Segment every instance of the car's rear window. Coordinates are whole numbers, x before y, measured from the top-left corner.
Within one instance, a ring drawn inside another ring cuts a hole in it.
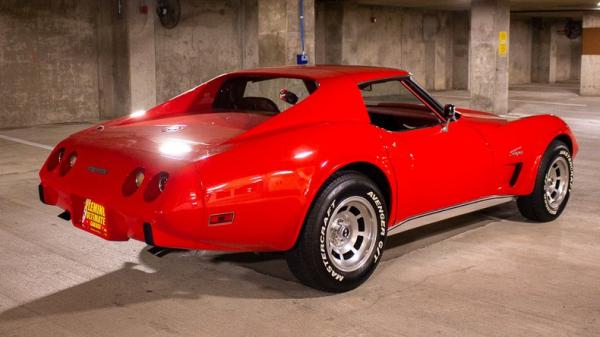
[[[317,89],[317,82],[310,80],[285,77],[244,76],[229,79],[224,82],[218,92],[213,104],[213,109],[217,112],[221,111],[232,112],[252,112],[270,115],[278,114],[299,103],[311,94]]]

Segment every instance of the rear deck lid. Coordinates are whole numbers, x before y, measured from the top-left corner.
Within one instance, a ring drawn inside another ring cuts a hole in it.
[[[256,113],[240,112],[220,112],[170,117],[166,118],[127,122],[115,125],[99,126],[88,129],[73,136],[79,146],[87,146],[122,152],[139,152],[154,153],[169,157],[192,160],[203,154],[206,150],[220,145],[269,119],[269,116]]]

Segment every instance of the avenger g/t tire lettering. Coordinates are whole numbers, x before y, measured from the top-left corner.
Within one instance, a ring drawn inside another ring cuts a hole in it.
[[[317,289],[333,292],[341,292],[354,289],[368,279],[381,259],[387,232],[388,213],[386,203],[380,190],[369,178],[360,173],[352,171],[343,171],[332,176],[324,186],[315,200],[305,220],[303,229],[294,248],[285,254],[292,273],[303,283]]]

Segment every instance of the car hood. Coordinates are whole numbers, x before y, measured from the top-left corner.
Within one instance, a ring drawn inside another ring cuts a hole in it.
[[[198,114],[137,121],[131,118],[124,119],[117,123],[108,123],[104,125],[98,125],[71,136],[71,140],[79,145],[123,152],[139,152],[154,153],[168,157],[184,159],[191,159],[204,154],[209,150],[224,144],[228,141],[266,121],[270,117],[255,113],[225,112]]]
[[[497,115],[492,113],[462,108],[457,108],[456,111],[460,113],[461,117],[475,122],[493,123],[502,125],[508,123],[511,119],[515,119],[509,116],[503,115]]]

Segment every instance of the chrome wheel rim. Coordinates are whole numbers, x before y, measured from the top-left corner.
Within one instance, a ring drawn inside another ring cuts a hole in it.
[[[553,211],[557,211],[562,204],[568,192],[570,180],[570,171],[568,161],[563,157],[558,157],[551,163],[545,176],[544,193],[544,198],[549,208]]]
[[[341,271],[346,272],[351,272],[359,269],[366,263],[374,249],[376,240],[377,230],[377,219],[375,210],[368,200],[362,197],[355,196],[345,199],[338,205],[330,216],[327,228],[325,240],[327,253],[332,265]]]

